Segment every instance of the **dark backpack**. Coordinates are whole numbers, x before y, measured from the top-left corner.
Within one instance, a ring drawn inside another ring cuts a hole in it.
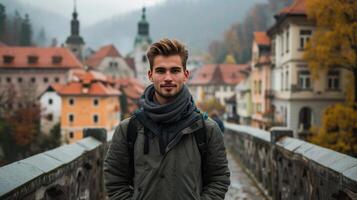
[[[202,176],[203,184],[205,184],[205,177],[204,175],[206,171],[207,151],[207,143],[206,128],[204,120],[205,120],[206,116],[204,113],[201,118],[203,125],[203,127],[197,130],[193,133],[200,153],[201,157]],[[134,165],[134,145],[138,134],[136,125],[135,124],[136,117],[134,114],[129,121],[127,132],[127,138],[129,157],[129,166],[131,181],[132,186],[133,184],[133,179],[135,174]],[[145,127],[144,129],[144,133],[146,131]]]

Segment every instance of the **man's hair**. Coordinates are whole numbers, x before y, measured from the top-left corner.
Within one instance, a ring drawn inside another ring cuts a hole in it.
[[[182,63],[183,69],[186,70],[186,64],[188,57],[188,51],[185,46],[185,45],[180,42],[177,40],[164,38],[159,41],[152,44],[149,49],[147,53],[147,55],[150,65],[150,70],[153,70],[153,66],[155,57],[160,55],[162,56],[166,56],[179,55],[181,59]]]

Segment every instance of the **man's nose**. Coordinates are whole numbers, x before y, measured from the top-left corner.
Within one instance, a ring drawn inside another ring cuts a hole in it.
[[[164,80],[167,81],[172,81],[172,74],[170,72],[166,72],[165,75],[165,76]]]

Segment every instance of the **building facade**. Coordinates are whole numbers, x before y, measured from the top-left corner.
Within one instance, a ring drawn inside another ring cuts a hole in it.
[[[61,132],[63,140],[68,143],[74,142],[83,138],[83,129],[88,128],[103,128],[110,132],[120,123],[120,105],[119,100],[120,92],[114,88],[112,84],[107,80],[105,76],[100,74],[97,72],[87,72],[78,75],[79,81],[74,81],[65,85],[60,89],[59,94],[62,100],[61,113]]]
[[[133,69],[128,65],[126,61],[115,47],[115,46],[111,44],[112,45],[107,45],[102,47],[96,52],[88,58],[85,61],[85,65],[91,68],[101,72],[110,77],[113,79],[120,78],[134,78],[135,73]]]
[[[252,47],[252,59],[251,64],[252,68],[251,75],[251,84],[253,112],[252,117],[252,126],[262,129],[268,130],[272,125],[272,121],[271,98],[272,98],[271,91],[271,72],[270,49],[270,40],[265,32],[254,32],[253,42]]]
[[[275,16],[276,22],[268,32],[272,42],[272,86],[274,95],[273,106],[275,119],[275,123],[286,126],[294,131],[294,136],[304,138],[309,134],[310,127],[320,125],[320,120],[326,107],[344,100],[345,92],[345,84],[346,71],[342,70],[338,70],[320,71],[318,77],[313,77],[306,61],[303,60],[303,56],[306,45],[315,30],[315,25],[313,21],[308,20],[306,13],[305,0],[295,0],[293,4],[287,7]]]

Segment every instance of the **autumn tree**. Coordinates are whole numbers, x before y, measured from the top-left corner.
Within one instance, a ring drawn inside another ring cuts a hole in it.
[[[313,131],[314,133],[309,140],[313,143],[328,148],[344,153],[354,156],[357,156],[357,135],[353,132],[357,130],[357,111],[352,108],[352,107],[345,104],[337,104],[330,107],[326,109],[322,118],[322,124],[320,128],[314,128]]]
[[[311,69],[314,74],[317,74],[321,69],[340,68],[348,70],[353,74],[354,84],[349,84],[354,86],[354,103],[357,103],[357,25],[357,1],[353,0],[308,0],[306,3],[308,17],[316,22],[316,31],[311,38],[304,55],[304,57],[308,62]]]
[[[225,108],[216,98],[212,98],[210,99],[202,102],[198,102],[197,104],[198,108],[204,112],[206,112],[210,114],[211,112],[216,111],[220,114],[221,114],[225,112]]]

